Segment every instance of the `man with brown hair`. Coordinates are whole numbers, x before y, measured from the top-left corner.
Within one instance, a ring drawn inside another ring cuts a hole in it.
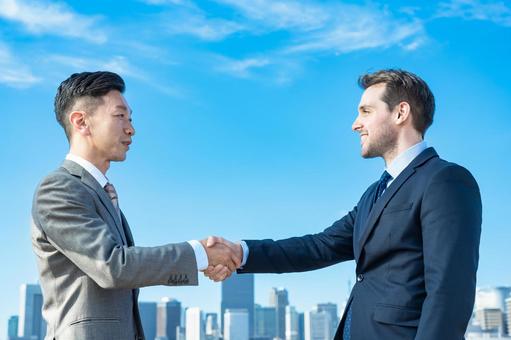
[[[427,147],[424,137],[427,128],[432,124],[435,107],[434,97],[428,86],[421,78],[407,71],[390,69],[364,75],[359,80],[359,85],[364,89],[352,129],[361,137],[361,155],[365,158],[382,157],[385,163],[385,170],[379,180],[370,185],[354,208],[348,214],[320,233],[281,240],[248,240],[235,244],[218,237],[212,237],[207,241],[211,245],[221,243],[229,245],[243,261],[238,273],[278,273],[308,271],[350,260],[356,260],[356,280],[344,314],[335,336],[335,340],[377,340],[381,339],[458,340],[463,338],[473,308],[481,226],[481,201],[478,185],[470,173],[463,167],[441,159],[433,148]],[[205,275],[219,281],[229,274],[228,268],[220,265],[209,268]]]

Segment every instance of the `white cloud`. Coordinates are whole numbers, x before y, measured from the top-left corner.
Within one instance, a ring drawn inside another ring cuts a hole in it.
[[[182,16],[180,19],[166,24],[169,33],[174,34],[182,34],[194,36],[202,40],[211,41],[217,41],[222,40],[234,33],[238,32],[244,29],[242,25],[231,21],[220,19],[208,19],[202,14],[188,14]]]
[[[319,28],[327,21],[330,15],[323,7],[306,3],[302,3],[298,1],[283,1],[261,0],[218,0],[216,1],[235,8],[242,12],[249,19],[254,20],[276,29],[289,29],[291,28],[303,30],[309,30]]]
[[[119,74],[122,76],[128,76],[142,80],[147,80],[148,76],[131,64],[125,56],[116,56],[106,59],[100,59],[62,55],[50,55],[44,59],[48,63],[56,63],[70,67],[72,72],[93,71],[97,71],[102,70],[114,72]]]
[[[11,52],[7,46],[1,43],[0,44],[0,83],[13,87],[18,88],[24,88],[29,87],[40,81],[40,78],[34,76],[32,72],[29,67],[19,62],[17,57],[13,56]]]
[[[437,16],[440,17],[460,17],[467,20],[473,20],[490,21],[503,26],[511,27],[511,7],[504,2],[487,2],[476,0],[450,0],[452,1],[440,4]]]
[[[283,43],[287,46],[282,49],[285,53],[300,53],[304,54],[317,52],[344,53],[365,49],[381,47],[385,48],[395,45],[411,50],[418,48],[420,44],[411,45],[409,40],[422,41],[421,36],[425,35],[422,24],[419,20],[411,18],[411,14],[405,14],[408,19],[399,19],[387,10],[369,5],[361,6],[330,2],[321,4],[304,1],[278,0],[215,0],[241,12],[250,22],[254,31],[257,31],[257,25],[266,27],[266,30],[277,30],[289,32],[291,36],[290,40]]]
[[[270,65],[270,60],[267,58],[250,58],[239,60],[230,59],[225,57],[220,59],[218,67],[217,65],[217,70],[231,75],[236,77],[243,78],[248,78],[252,75],[251,71],[254,69],[261,68],[265,66]]]
[[[80,38],[95,43],[102,43],[106,42],[107,38],[106,34],[96,27],[97,25],[98,17],[90,17],[81,15],[74,12],[64,4],[56,3],[49,3],[45,1],[23,0],[0,0],[0,18],[2,18],[22,24],[25,29],[34,34],[51,34],[59,36],[72,37]]]

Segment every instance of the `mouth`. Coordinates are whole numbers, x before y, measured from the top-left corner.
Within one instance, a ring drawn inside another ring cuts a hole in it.
[[[131,143],[131,141],[125,141],[120,143],[122,144],[128,148],[128,150]]]
[[[361,139],[360,140],[361,145],[363,144],[368,135],[366,134],[368,133],[361,133],[360,136]]]

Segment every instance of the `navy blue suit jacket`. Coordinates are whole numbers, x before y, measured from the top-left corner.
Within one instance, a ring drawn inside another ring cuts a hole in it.
[[[245,240],[250,250],[247,262],[239,273],[279,273],[308,271],[332,265],[342,261],[355,259],[357,280],[348,302],[352,307],[352,319],[351,332],[352,340],[379,339],[456,340],[464,338],[464,334],[473,309],[478,261],[482,211],[479,188],[471,174],[463,167],[440,159],[433,148],[428,148],[415,158],[391,184],[371,209],[367,200],[371,199],[377,182],[371,185],[351,212],[320,233],[281,240]],[[343,319],[334,339],[342,339]]]

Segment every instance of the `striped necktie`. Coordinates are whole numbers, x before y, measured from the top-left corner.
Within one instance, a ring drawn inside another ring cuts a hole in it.
[[[104,187],[104,189],[110,198],[112,202],[112,203],[116,210],[120,220],[121,218],[119,204],[118,200],[118,196],[114,186],[110,183],[107,183]]]

